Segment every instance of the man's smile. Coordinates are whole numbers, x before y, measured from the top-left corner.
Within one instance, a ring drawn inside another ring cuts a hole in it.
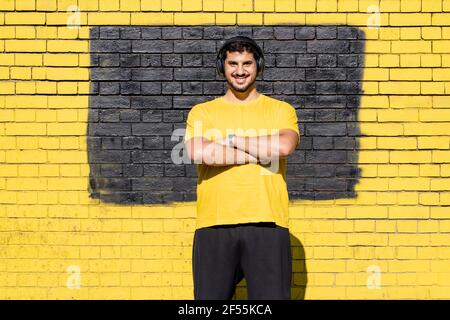
[[[242,84],[245,83],[245,82],[248,77],[249,76],[245,76],[246,75],[242,76],[233,76],[235,80],[238,84]]]

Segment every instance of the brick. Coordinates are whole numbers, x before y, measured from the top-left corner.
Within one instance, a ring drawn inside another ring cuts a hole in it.
[[[406,80],[410,79],[421,80],[429,81],[432,80],[432,70],[430,69],[422,68],[418,69],[412,68],[407,68],[399,69],[401,68],[397,69],[391,69],[389,73],[389,79],[392,80]]]
[[[390,13],[389,18],[389,24],[392,26],[422,26],[431,25],[431,14],[425,13]],[[434,17],[433,15],[433,19],[435,19]]]
[[[275,0],[254,0],[254,8],[255,12],[273,12],[275,9]]]
[[[441,68],[437,69],[433,69],[433,81],[450,81],[450,76],[448,73],[450,69],[450,68]]]
[[[88,42],[86,41],[74,40],[48,40],[47,43],[47,51],[50,52],[87,52],[88,50]]]
[[[27,12],[7,12],[5,15],[5,24],[20,25],[28,25],[26,24],[35,25],[44,25],[45,23],[45,13]]]
[[[400,137],[378,137],[377,140],[377,148],[382,149],[416,149],[417,147],[417,142],[416,138]]]
[[[174,15],[171,13],[149,12],[145,12],[143,13],[133,13],[131,16],[131,25],[173,25],[174,21]],[[158,10],[151,10],[154,11],[160,11]]]
[[[296,6],[296,1],[294,0],[275,0],[275,11],[278,12],[295,12]]]
[[[244,0],[237,3],[235,1],[231,0],[223,0],[224,2],[224,10],[225,12],[229,11],[234,12],[253,11],[253,1],[251,0]]]
[[[258,13],[238,13],[237,16],[237,20],[238,24],[243,25],[247,24],[254,25],[259,25],[263,24],[263,15]]]
[[[5,51],[8,52],[45,52],[46,50],[46,41],[44,40],[5,40]]]
[[[390,107],[393,108],[401,108],[399,109],[408,108],[431,108],[433,104],[432,102],[432,98],[427,96],[391,96],[389,97]]]
[[[436,25],[443,26],[450,25],[449,17],[450,15],[449,13],[433,13],[432,20],[432,25]]]
[[[208,24],[212,25],[215,24],[215,15],[212,13],[174,13],[174,24],[177,25],[191,25]]]
[[[395,83],[393,82],[380,82],[379,87],[381,88],[379,89],[381,94],[419,94],[420,92],[420,83],[410,82],[404,82],[396,81]]]
[[[115,13],[117,12],[112,13],[106,12],[89,12],[88,14],[87,12],[87,17],[88,25],[107,25],[112,21],[114,21],[114,24],[119,25],[129,25],[130,23],[130,14],[125,12],[121,13]]]
[[[389,180],[389,190],[393,190],[400,191],[404,190],[421,191],[430,190],[430,179],[428,178],[394,178]]]
[[[432,137],[418,137],[418,148],[421,149],[447,149],[449,148],[449,144],[450,138],[448,137],[430,136]]]
[[[419,116],[417,110],[409,109],[404,109],[402,110],[381,110],[377,112],[379,122],[415,122],[419,120]]]
[[[215,14],[216,20],[216,25],[225,25],[236,24],[236,14],[234,13],[217,13]]]
[[[293,13],[265,13],[264,16],[264,24],[266,25],[270,25],[287,24],[285,23],[294,24],[301,24],[299,25],[305,24],[305,20],[306,18],[305,14]]]
[[[208,1],[203,1],[203,11],[205,12],[209,12],[213,11],[222,12],[223,10],[223,0],[206,0]]]
[[[392,53],[431,53],[432,47],[432,43],[431,41],[419,40],[410,40],[406,41],[392,41]]]

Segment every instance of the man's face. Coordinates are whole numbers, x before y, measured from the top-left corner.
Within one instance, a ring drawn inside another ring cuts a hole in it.
[[[257,68],[256,61],[252,53],[245,51],[241,52],[233,52],[227,51],[226,58],[224,64],[224,74],[229,86],[236,91],[241,92],[245,92],[255,83],[257,75]]]

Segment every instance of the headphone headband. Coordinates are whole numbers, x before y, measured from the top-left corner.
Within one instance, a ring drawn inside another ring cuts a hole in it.
[[[263,72],[264,68],[264,58],[262,49],[259,46],[254,40],[248,37],[242,36],[237,36],[227,40],[222,46],[218,53],[216,62],[216,66],[218,73],[224,76],[224,67],[225,63],[224,63],[226,51],[228,51],[230,44],[237,42],[243,42],[247,44],[253,48],[256,62],[257,66],[257,74]]]

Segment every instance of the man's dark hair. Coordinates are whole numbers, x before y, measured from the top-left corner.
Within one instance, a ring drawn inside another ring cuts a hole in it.
[[[242,36],[238,36],[230,39],[226,41],[218,52],[216,64],[217,70],[220,74],[224,75],[224,62],[226,58],[227,52],[239,52],[241,53],[245,51],[252,53],[256,61],[257,67],[257,74],[263,72],[264,68],[264,57],[262,49],[258,45],[254,40],[248,37]]]

